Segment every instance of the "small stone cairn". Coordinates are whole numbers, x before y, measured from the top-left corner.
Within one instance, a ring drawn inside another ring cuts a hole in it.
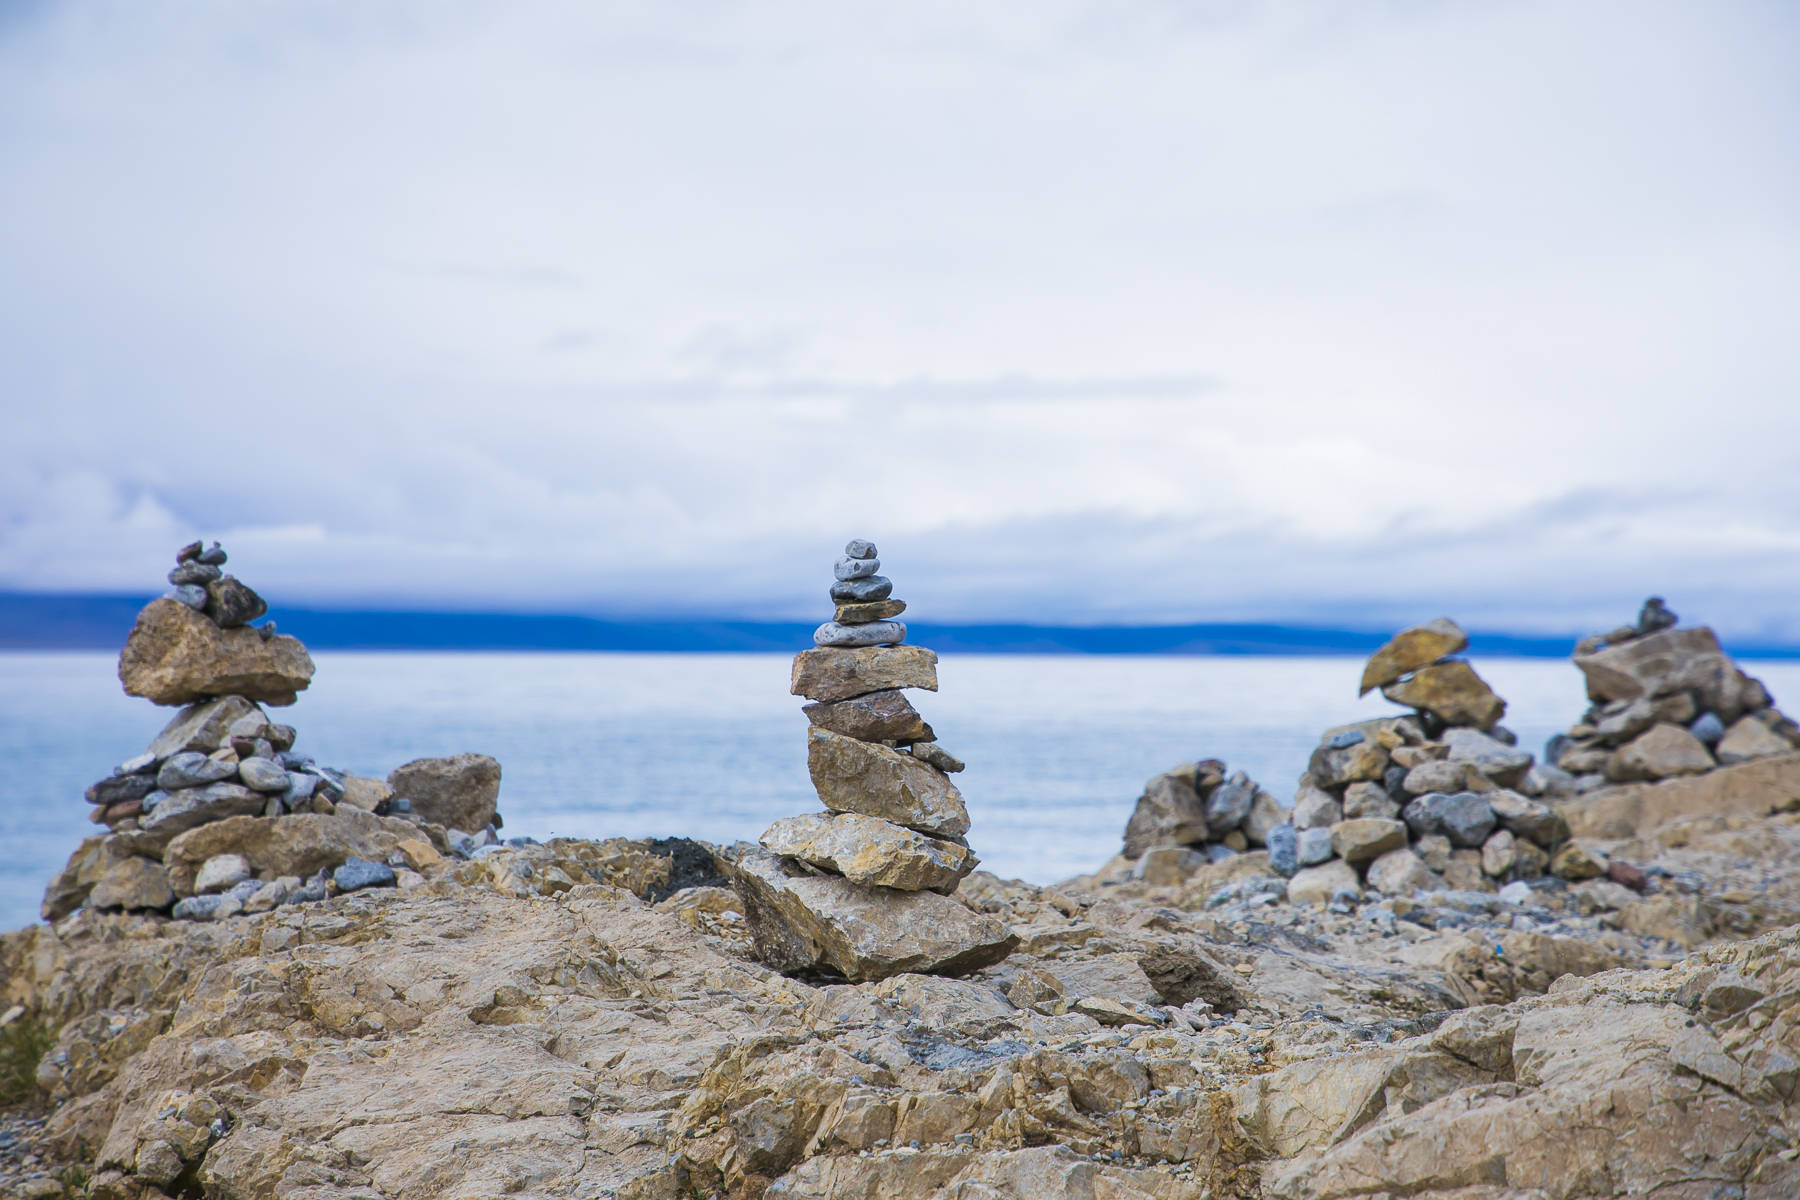
[[[1609,785],[1704,773],[1715,768],[1794,752],[1800,745],[1800,727],[1780,711],[1760,682],[1744,674],[1721,648],[1714,632],[1708,627],[1678,628],[1678,618],[1657,596],[1644,603],[1636,623],[1581,640],[1572,659],[1583,674],[1591,707],[1569,731],[1548,740],[1544,758],[1572,776],[1576,791],[1586,793]]]
[[[1130,877],[1154,884],[1178,884],[1202,866],[1224,862],[1241,853],[1265,847],[1270,830],[1287,819],[1277,799],[1241,771],[1229,774],[1225,763],[1218,759],[1184,764],[1150,779],[1137,802],[1124,834],[1123,858],[1136,861]]]
[[[228,558],[221,545],[196,542],[181,549],[168,579],[173,589],[141,610],[119,659],[119,676],[126,693],[180,709],[147,748],[86,790],[91,819],[109,831],[85,841],[46,892],[42,912],[47,920],[59,920],[81,907],[172,913],[176,918],[213,920],[372,886],[394,886],[457,850],[466,855],[496,840],[499,763],[481,754],[418,760],[397,769],[385,782],[326,767],[295,751],[296,729],[271,720],[263,706],[291,706],[311,682],[315,665],[299,640],[277,633],[274,621],[250,626],[268,607],[255,591],[221,570]]]
[[[1378,687],[1388,699],[1415,708],[1409,715],[1364,721],[1327,730],[1301,778],[1290,818],[1267,831],[1270,868],[1287,877],[1290,900],[1341,905],[1356,902],[1365,887],[1391,896],[1444,888],[1495,892],[1500,885],[1539,877],[1554,869],[1553,856],[1568,839],[1567,825],[1550,802],[1572,784],[1560,771],[1542,769],[1499,722],[1506,705],[1464,660],[1449,657],[1466,648],[1468,637],[1454,622],[1442,618],[1401,632],[1368,660],[1361,682],[1362,695]]]
[[[761,848],[739,853],[731,871],[759,957],[782,971],[830,973],[852,980],[878,979],[902,972],[958,974],[1000,961],[1018,942],[1009,929],[950,897],[978,861],[965,840],[970,823],[963,799],[949,777],[964,765],[940,746],[903,689],[937,690],[935,652],[905,644],[904,601],[891,599],[892,582],[882,576],[873,542],[850,541],[835,568],[834,619],[816,629],[813,648],[795,657],[790,691],[814,702],[807,705],[809,773],[825,812],[776,820],[761,837]]]

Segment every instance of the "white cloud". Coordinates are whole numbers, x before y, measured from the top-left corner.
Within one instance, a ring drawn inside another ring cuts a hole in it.
[[[188,532],[226,537],[249,578],[277,598],[578,606],[591,610],[810,615],[833,546],[852,532],[878,535],[923,618],[1383,620],[1439,610],[1521,627],[1607,623],[1649,589],[1729,628],[1786,629],[1800,519],[1791,284],[1800,263],[1793,17],[1777,4],[1319,4],[745,5],[201,4],[154,13],[125,2],[43,8],[0,29],[0,340],[9,470],[0,474],[0,587],[150,587]]]

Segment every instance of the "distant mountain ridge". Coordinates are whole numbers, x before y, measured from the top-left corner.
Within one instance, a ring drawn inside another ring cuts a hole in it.
[[[790,652],[809,645],[815,622],[651,621],[517,613],[330,609],[283,606],[270,611],[282,632],[293,634],[315,649],[723,652]],[[1142,626],[1066,626],[1002,623],[980,624],[910,623],[911,640],[942,651],[960,653],[1248,655],[1367,654],[1384,643],[1393,632],[1264,623],[1218,623]],[[0,649],[119,649],[147,596],[0,592]],[[1471,630],[1472,651],[1479,655],[1566,658],[1578,635],[1548,636]],[[1733,643],[1731,652],[1743,658],[1800,658],[1800,645]]]

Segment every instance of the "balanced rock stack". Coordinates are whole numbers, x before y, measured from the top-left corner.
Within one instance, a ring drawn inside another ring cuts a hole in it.
[[[1402,632],[1371,657],[1363,674],[1362,693],[1379,686],[1390,699],[1420,706],[1416,714],[1364,721],[1327,730],[1301,777],[1290,819],[1266,834],[1271,867],[1289,878],[1288,898],[1307,901],[1355,900],[1364,886],[1389,895],[1446,887],[1491,891],[1504,882],[1534,878],[1551,869],[1553,855],[1568,837],[1567,826],[1548,799],[1567,789],[1567,777],[1537,765],[1497,721],[1505,705],[1464,661],[1445,658],[1467,647],[1467,636],[1452,621],[1441,619]]]
[[[1155,884],[1178,883],[1207,863],[1218,863],[1246,851],[1265,847],[1269,831],[1286,819],[1277,799],[1241,771],[1228,775],[1226,765],[1216,758],[1179,766],[1150,780],[1138,800],[1124,834],[1123,858],[1136,860],[1133,877]]]
[[[958,884],[978,863],[965,839],[970,822],[962,797],[948,776],[964,766],[941,747],[902,689],[937,690],[936,654],[922,647],[902,645],[907,629],[895,619],[906,606],[893,598],[872,542],[849,542],[831,590],[837,613],[813,635],[817,647],[795,656],[790,690],[809,699],[808,763],[811,779],[826,812],[776,820],[762,836],[761,847],[739,855],[732,872],[760,958],[783,972],[829,972],[857,982],[908,972],[959,974],[1000,961],[1018,944],[1010,929],[951,898]]]
[[[315,665],[298,639],[246,624],[268,611],[262,597],[220,569],[228,558],[220,545],[183,547],[169,578],[174,590],[141,610],[120,656],[119,676],[127,693],[180,709],[144,751],[86,790],[92,819],[111,831],[86,840],[46,892],[42,915],[56,921],[84,905],[214,919],[400,880],[395,868],[414,872],[454,847],[469,851],[496,826],[499,763],[482,755],[410,762],[383,782],[326,767],[295,751],[296,729],[271,720],[263,706],[290,706],[311,681]]]
[[[1800,728],[1777,709],[1762,683],[1744,674],[1723,651],[1712,629],[1704,627],[1682,628],[1659,596],[1645,602],[1637,623],[1580,642],[1572,660],[1583,673],[1591,706],[1575,726],[1546,743],[1545,758],[1573,776],[1578,791],[1587,792],[1612,784],[1704,773],[1717,767],[1792,753],[1800,746]]]

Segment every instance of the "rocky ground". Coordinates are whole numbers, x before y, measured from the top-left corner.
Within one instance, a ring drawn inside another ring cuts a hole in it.
[[[94,910],[0,937],[0,1012],[20,1011],[0,1033],[14,1047],[34,1029],[50,1040],[25,1097],[0,1124],[0,1195],[259,1198],[622,1197],[992,1197],[1523,1200],[1652,1195],[1662,1200],[1776,1200],[1800,1193],[1800,814],[1800,756],[1712,772],[1684,804],[1660,792],[1627,805],[1645,824],[1598,847],[1646,872],[1642,893],[1609,880],[1537,880],[1518,904],[1484,892],[1443,891],[1322,908],[1276,901],[1263,852],[1244,853],[1163,887],[1112,869],[1050,889],[970,875],[954,899],[1012,927],[1021,945],[1002,962],[960,979],[906,974],[863,984],[783,976],[755,962],[737,894],[717,875],[742,848],[700,854],[693,843],[559,841],[446,860],[413,890],[370,890],[205,924]]]

